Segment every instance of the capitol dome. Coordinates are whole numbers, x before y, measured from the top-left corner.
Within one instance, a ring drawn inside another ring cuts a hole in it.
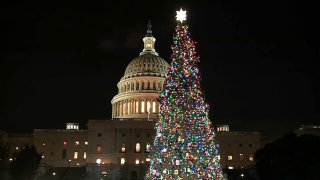
[[[164,77],[166,76],[168,63],[163,59],[157,55],[149,53],[145,53],[135,58],[130,62],[125,71],[124,77],[122,78],[128,78],[142,76],[149,76]]]
[[[166,76],[169,65],[165,60],[158,56],[158,54],[155,50],[154,45],[156,39],[152,35],[151,27],[151,23],[149,21],[147,35],[143,39],[144,44],[144,48],[140,55],[132,60],[128,65],[123,76],[118,84],[118,94],[111,100],[112,106],[112,118],[122,118],[143,119],[147,118],[149,119],[153,119],[157,118],[157,114],[159,111],[159,104],[157,100],[162,90],[164,81]]]

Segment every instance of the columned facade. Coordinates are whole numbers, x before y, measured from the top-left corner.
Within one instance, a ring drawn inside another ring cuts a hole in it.
[[[161,91],[162,91],[163,85],[169,65],[165,60],[158,56],[158,54],[155,50],[154,45],[156,39],[152,36],[150,26],[148,30],[147,36],[143,38],[144,48],[140,55],[132,60],[127,67],[123,76],[120,81],[117,85],[118,89],[118,94],[111,100],[112,106],[112,118],[144,118],[153,119],[157,118],[157,114],[159,111],[159,103],[157,100]]]

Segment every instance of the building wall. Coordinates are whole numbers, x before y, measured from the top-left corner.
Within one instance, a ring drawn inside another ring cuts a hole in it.
[[[147,169],[149,162],[147,160],[149,154],[146,150],[147,142],[152,146],[155,135],[154,125],[155,127],[155,121],[149,121],[146,119],[115,119],[111,120],[89,120],[88,125],[88,139],[89,143],[87,164],[88,163],[87,173],[92,177],[100,178],[103,171],[108,172],[108,176],[116,179],[131,177],[132,173],[136,172],[138,178],[142,179]],[[220,149],[221,164],[223,168],[228,168],[239,169],[254,164],[254,159],[253,159],[255,151],[260,148],[260,134],[256,132],[216,132],[216,140],[219,145]],[[140,152],[136,152],[136,146],[138,142],[140,145]],[[125,163],[121,165],[121,158],[125,158]],[[97,146],[101,146],[101,151],[97,151]],[[122,152],[123,143],[126,151]],[[101,159],[101,163],[97,163],[97,159]],[[228,160],[228,156],[232,156],[232,159]],[[135,163],[139,159],[139,164]]]
[[[254,164],[254,154],[257,150],[261,148],[261,140],[260,133],[256,132],[216,132],[216,140],[219,145],[220,151],[221,164],[223,169],[228,169],[226,168],[233,169],[239,169]]]
[[[155,121],[151,121],[146,119],[114,119],[112,120],[89,120],[88,125],[88,140],[90,143],[88,149],[88,157],[87,161],[88,165],[87,171],[92,177],[100,178],[102,170],[108,172],[108,177],[113,177],[114,179],[130,177],[136,175],[138,179],[142,179],[147,168],[147,156],[148,158],[147,144],[152,145],[155,133],[154,129]],[[121,160],[123,157],[125,162],[121,165]],[[100,163],[96,163],[99,158],[101,160]],[[137,142],[140,145],[138,149]],[[100,150],[97,149],[101,146]]]
[[[9,134],[7,141],[9,145],[10,151],[11,156],[13,153],[18,152],[26,145],[32,145],[33,143],[33,137],[31,133],[22,133],[18,134]]]
[[[86,165],[86,161],[88,142],[87,135],[88,135],[86,130],[68,130],[62,129],[64,130],[50,129],[35,129],[33,135],[33,142],[38,152],[41,153],[43,158],[41,162],[51,166],[60,167],[77,166],[81,166]],[[74,155],[77,151],[77,157]]]

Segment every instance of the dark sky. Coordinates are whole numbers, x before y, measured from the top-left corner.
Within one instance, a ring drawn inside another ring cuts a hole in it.
[[[175,11],[182,7],[187,10],[188,20],[193,39],[198,42],[197,49],[201,59],[199,66],[203,76],[202,85],[211,108],[210,115],[215,124],[229,124],[231,130],[260,131],[265,135],[277,136],[297,128],[303,124],[320,124],[320,72],[318,63],[319,59],[319,12],[316,4],[306,1],[289,0],[229,1],[216,0],[212,1],[176,1],[172,0],[152,1],[60,1],[54,0],[40,1],[23,1],[3,0],[0,5],[1,29],[0,40],[1,44],[0,85],[0,113],[1,123],[0,128],[12,132],[21,132],[36,128],[64,128],[66,122],[79,122],[84,129],[87,120],[92,118],[106,119],[111,117],[111,99],[117,92],[116,85],[122,76],[127,65],[143,48],[142,39],[146,33],[146,24],[150,18],[153,24],[153,35],[157,38],[156,48],[162,58],[167,60],[171,52],[170,48],[175,25]]]

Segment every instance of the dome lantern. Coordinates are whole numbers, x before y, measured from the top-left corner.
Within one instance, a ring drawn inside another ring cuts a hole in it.
[[[154,47],[156,39],[152,36],[152,29],[151,31],[152,25],[150,19],[147,26],[147,34],[143,39],[144,44],[144,48],[142,52],[141,51],[140,55],[147,54],[151,54],[158,55],[158,53],[156,52]]]

